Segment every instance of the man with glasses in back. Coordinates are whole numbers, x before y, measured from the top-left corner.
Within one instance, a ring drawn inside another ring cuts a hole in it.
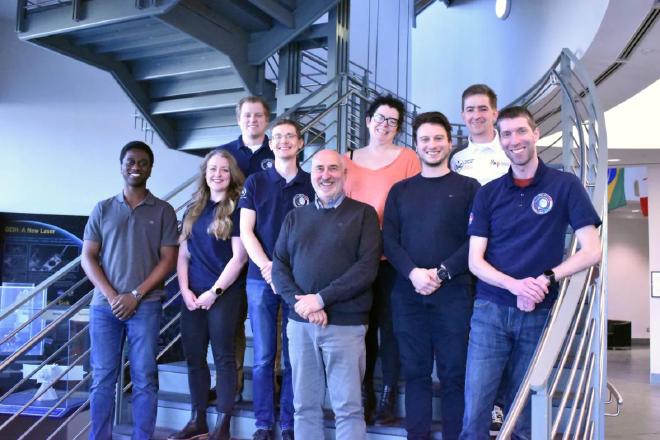
[[[239,203],[241,209],[240,222],[241,238],[250,258],[247,282],[248,307],[254,342],[253,389],[253,402],[256,424],[253,440],[269,440],[275,438],[272,431],[275,423],[274,374],[277,345],[277,321],[280,308],[282,317],[282,356],[284,365],[280,398],[280,424],[283,440],[293,440],[293,394],[286,328],[290,307],[273,291],[271,275],[273,249],[285,216],[292,209],[306,206],[315,195],[309,175],[298,167],[297,156],[304,146],[299,126],[292,120],[280,120],[273,126],[270,147],[275,157],[274,165],[264,171],[252,174],[246,181]]]

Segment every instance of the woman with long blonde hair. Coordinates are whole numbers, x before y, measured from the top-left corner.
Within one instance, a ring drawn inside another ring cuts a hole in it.
[[[234,337],[238,325],[241,305],[245,300],[245,273],[243,269],[247,260],[247,255],[239,236],[239,212],[236,208],[244,180],[243,175],[232,155],[224,150],[216,150],[207,154],[201,165],[197,188],[184,219],[180,242],[177,271],[183,302],[181,317],[181,327],[182,341],[188,369],[188,378],[192,407],[191,419],[182,430],[170,435],[170,439],[198,439],[207,438],[209,431],[206,419],[207,398],[210,385],[210,373],[206,360],[207,348],[210,340],[216,370],[217,406],[218,416],[215,428],[208,438],[212,440],[230,440],[230,416],[233,408],[237,377],[235,360]]]

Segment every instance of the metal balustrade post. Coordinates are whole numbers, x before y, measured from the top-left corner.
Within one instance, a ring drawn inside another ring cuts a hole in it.
[[[578,165],[572,155],[573,143],[573,132],[574,128],[571,97],[566,88],[562,88],[561,109],[562,150],[562,160],[563,170],[569,172],[574,172],[574,167]],[[571,61],[563,51],[560,57],[560,69],[559,73],[560,81],[565,85],[570,84],[572,72],[571,67]]]
[[[531,412],[532,440],[547,440],[550,435],[550,431],[552,424],[552,401],[551,396],[548,395],[548,387],[546,382],[545,386],[537,390],[531,390]]]

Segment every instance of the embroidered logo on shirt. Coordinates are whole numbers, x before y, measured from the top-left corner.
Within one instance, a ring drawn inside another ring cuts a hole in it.
[[[536,195],[532,201],[531,206],[532,209],[536,214],[541,215],[547,214],[553,207],[553,199],[549,194],[545,193],[541,193]]]
[[[471,212],[469,216],[469,220],[468,224],[470,225],[473,221],[474,218],[474,214]]]
[[[462,160],[456,159],[454,162],[454,171],[458,173],[464,169],[471,169],[473,165],[474,161],[474,159],[468,159]]]
[[[266,170],[272,168],[273,166],[273,159],[263,159],[261,162],[261,166],[262,170]]]
[[[244,186],[241,191],[240,196],[241,198],[245,198],[247,194],[246,188]]]
[[[310,202],[309,197],[305,194],[299,193],[301,194],[296,194],[293,198],[293,204],[296,208],[305,206],[309,204]]]

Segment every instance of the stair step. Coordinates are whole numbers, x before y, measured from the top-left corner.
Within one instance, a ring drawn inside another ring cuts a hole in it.
[[[243,90],[244,86],[238,75],[232,69],[218,72],[208,72],[196,73],[150,81],[148,84],[149,96],[153,99],[168,98],[183,95],[200,94],[218,91]],[[233,123],[236,123],[235,113],[232,108]]]
[[[247,95],[245,91],[220,93],[208,95],[204,95],[186,98],[172,99],[153,103],[151,107],[151,113],[154,115],[165,115],[179,113],[189,112],[197,110],[205,110],[225,108],[234,108],[237,101]]]
[[[157,58],[150,58],[131,62],[131,71],[135,80],[140,81],[176,76],[199,72],[221,71],[233,68],[228,56],[210,49],[204,49],[199,51],[184,55],[174,55]]]
[[[236,139],[241,133],[240,128],[236,125],[227,127],[219,127],[201,128],[189,130],[177,130],[177,140],[180,150],[185,150],[209,148],[215,147],[227,143]]]
[[[89,45],[105,43],[115,40],[122,40],[127,38],[131,38],[135,40],[142,40],[153,35],[160,35],[166,32],[172,33],[173,29],[160,21],[152,17],[145,17],[141,18],[118,22],[77,30],[69,36],[78,45]]]
[[[146,59],[177,54],[184,55],[188,53],[196,52],[207,47],[205,44],[195,40],[187,40],[174,45],[170,44],[154,44],[147,46],[124,50],[119,52],[113,53],[114,58],[120,61],[132,61],[140,59]]]

